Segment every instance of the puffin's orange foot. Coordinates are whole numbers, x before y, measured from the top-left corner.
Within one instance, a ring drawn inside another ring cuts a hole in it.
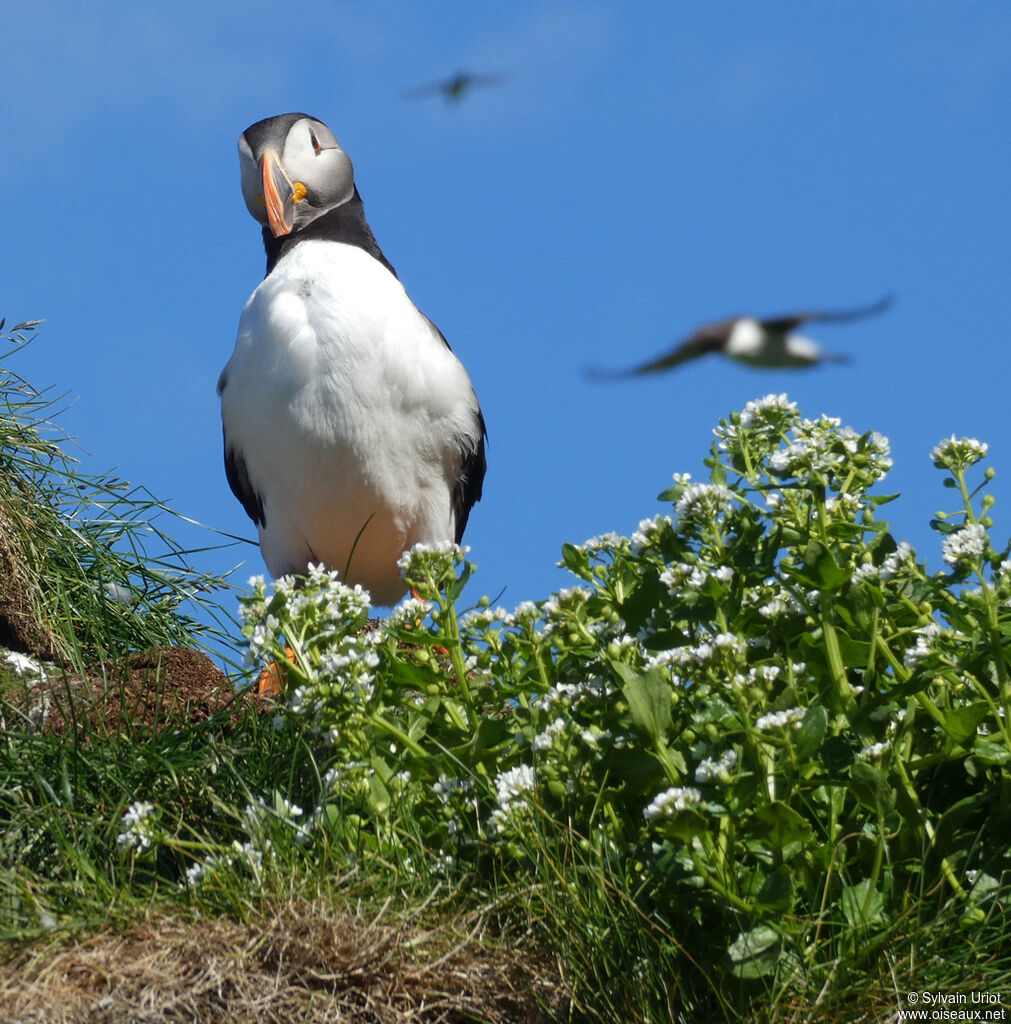
[[[275,661],[271,661],[261,672],[257,678],[256,691],[259,696],[273,698],[281,697],[285,680],[285,670],[283,666]],[[286,645],[285,652],[288,659],[294,659],[294,650]]]

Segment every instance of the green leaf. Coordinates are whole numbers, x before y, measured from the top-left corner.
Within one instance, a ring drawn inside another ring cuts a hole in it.
[[[761,827],[756,829],[757,833],[765,838],[775,850],[782,850],[792,843],[803,843],[810,839],[812,832],[811,825],[796,811],[781,801],[774,801],[769,804],[759,807],[754,816]]]
[[[983,766],[1002,766],[1011,763],[1011,752],[1002,743],[986,740],[977,740],[972,749],[972,760]]]
[[[385,817],[390,808],[391,797],[389,790],[382,780],[380,771],[374,771],[369,781],[369,803],[377,815]]]
[[[679,840],[684,843],[690,842],[693,837],[706,833],[711,825],[711,821],[706,819],[698,812],[690,808],[673,812],[669,817],[664,819],[658,830],[666,837]]]
[[[654,744],[664,741],[671,723],[672,711],[671,688],[660,669],[654,667],[641,672],[621,662],[610,660],[611,667],[621,683],[622,692],[628,704],[632,721],[636,728],[647,734]]]
[[[759,891],[756,898],[758,903],[771,909],[780,910],[788,910],[792,903],[794,892],[793,880],[789,869],[784,865],[779,865],[766,878]]]
[[[808,759],[816,753],[824,741],[827,729],[828,716],[825,708],[820,705],[812,705],[806,711],[798,729],[790,737],[798,760]]]
[[[562,547],[562,563],[568,570],[578,577],[588,581],[592,579],[592,573],[589,556],[585,551],[570,543],[564,543]]]
[[[408,717],[408,725],[407,734],[410,739],[417,742],[425,735],[430,725],[435,719],[441,704],[441,696],[432,696],[427,699],[422,706],[411,711]]]
[[[857,760],[850,766],[851,791],[860,804],[877,815],[884,816],[894,807],[895,799],[893,787],[889,784],[885,773],[863,760]]]
[[[870,879],[865,879],[860,882],[844,888],[841,894],[841,907],[850,926],[856,929],[866,929],[883,920],[884,898],[881,892],[874,888]]]
[[[747,932],[740,933],[728,949],[733,974],[740,978],[758,978],[772,973],[775,969],[780,955],[781,941],[775,930],[766,925],[760,925]]]
[[[989,708],[985,702],[980,701],[970,705],[943,710],[943,726],[947,734],[958,744],[965,744],[975,735],[978,724],[988,715]]]
[[[851,575],[849,570],[840,566],[831,551],[820,542],[812,539],[808,543],[804,552],[804,565],[808,573],[821,589],[828,591],[836,590],[849,580]]]

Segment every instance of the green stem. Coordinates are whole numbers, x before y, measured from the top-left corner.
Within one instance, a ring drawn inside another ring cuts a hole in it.
[[[1006,744],[1011,745],[1011,678],[1008,671],[1002,642],[998,615],[993,593],[983,574],[981,565],[977,563],[976,573],[987,610],[988,641],[998,680],[1000,698],[1004,711],[1001,723]],[[952,471],[958,483],[965,510],[967,524],[977,524],[978,522],[972,508],[972,498],[966,486],[964,468]]]
[[[935,831],[932,824],[923,809],[917,793],[910,780],[904,764],[902,758],[896,757],[892,762],[901,781],[904,790],[911,801],[920,813],[921,819],[927,837],[932,847],[935,842]],[[960,899],[967,899],[967,893],[959,882],[947,858],[943,857],[941,861],[942,872],[955,893]]]
[[[706,885],[736,908],[750,915],[754,915],[757,909],[755,905],[749,903],[728,889],[702,865],[696,851],[692,848],[691,856],[694,869],[704,881]]]
[[[463,695],[469,729],[473,733],[477,731],[478,722],[462,649],[458,620],[454,603],[441,604],[444,637],[458,684]]]
[[[846,672],[836,631],[830,619],[831,603],[828,595],[822,592],[820,598],[820,617],[826,654],[833,686],[834,708],[835,712],[844,711],[853,706],[855,700],[852,688],[846,677]]]
[[[912,671],[906,668],[895,656],[886,642],[880,635],[876,635],[874,641],[879,651],[890,665],[899,683],[904,685],[912,676]],[[927,714],[943,729],[945,728],[945,720],[943,714],[923,691],[913,694],[914,698]]]
[[[395,739],[413,754],[424,759],[429,759],[429,752],[400,728],[379,715],[373,715],[370,720],[376,728]],[[465,725],[461,719],[460,726]]]

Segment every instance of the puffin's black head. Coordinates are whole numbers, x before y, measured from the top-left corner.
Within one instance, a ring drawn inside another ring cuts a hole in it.
[[[348,201],[355,194],[352,163],[328,127],[317,119],[302,113],[289,113],[261,120],[252,125],[241,135],[238,143],[243,197],[249,212],[277,238],[300,230],[324,213]]]

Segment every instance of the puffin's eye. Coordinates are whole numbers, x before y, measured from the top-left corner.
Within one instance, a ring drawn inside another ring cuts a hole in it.
[[[313,130],[310,127],[310,137],[312,145],[314,150],[317,155],[320,153],[322,148]]]

